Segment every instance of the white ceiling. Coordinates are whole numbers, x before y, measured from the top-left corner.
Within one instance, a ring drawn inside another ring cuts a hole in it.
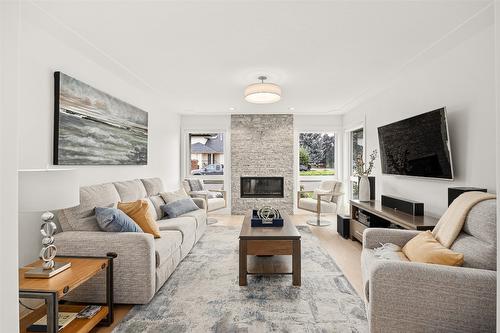
[[[486,1],[296,1],[255,1],[167,1],[66,1],[36,2],[36,6],[57,20],[100,52],[111,58],[153,90],[167,108],[178,113],[228,113],[291,112],[301,114],[340,113],[369,90],[376,88],[382,78],[400,69],[418,54],[440,39],[490,3]],[[252,105],[243,100],[243,89],[261,74],[267,75],[271,81],[282,86],[284,96],[280,102],[270,105]]]

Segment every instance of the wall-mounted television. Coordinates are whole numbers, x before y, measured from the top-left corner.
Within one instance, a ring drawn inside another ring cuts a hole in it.
[[[446,109],[444,107],[439,109],[425,113],[393,123],[378,128],[382,173],[387,174],[448,179],[453,179],[453,172],[451,154],[449,141]]]

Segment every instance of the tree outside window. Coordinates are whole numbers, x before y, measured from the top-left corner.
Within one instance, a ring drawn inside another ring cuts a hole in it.
[[[334,133],[324,133],[317,132],[313,133],[300,133],[299,136],[299,165],[300,176],[331,176],[335,175],[335,138]]]

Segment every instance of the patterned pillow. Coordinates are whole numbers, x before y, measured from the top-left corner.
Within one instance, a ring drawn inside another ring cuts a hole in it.
[[[190,197],[187,198],[171,202],[161,206],[162,210],[164,211],[168,218],[174,218],[186,213],[193,211],[198,210],[199,208]]]
[[[187,179],[188,182],[191,189],[191,191],[203,191],[204,189],[204,187],[202,181],[199,179]]]
[[[95,210],[96,215],[96,219],[98,223],[99,228],[104,231],[111,232],[144,232],[130,217],[120,210],[115,208],[108,208],[96,207]]]

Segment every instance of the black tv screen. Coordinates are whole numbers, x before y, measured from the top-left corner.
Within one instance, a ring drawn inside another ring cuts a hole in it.
[[[390,124],[378,128],[382,173],[387,174],[426,177],[449,179],[453,179],[452,162],[448,134],[446,111],[444,107]]]

